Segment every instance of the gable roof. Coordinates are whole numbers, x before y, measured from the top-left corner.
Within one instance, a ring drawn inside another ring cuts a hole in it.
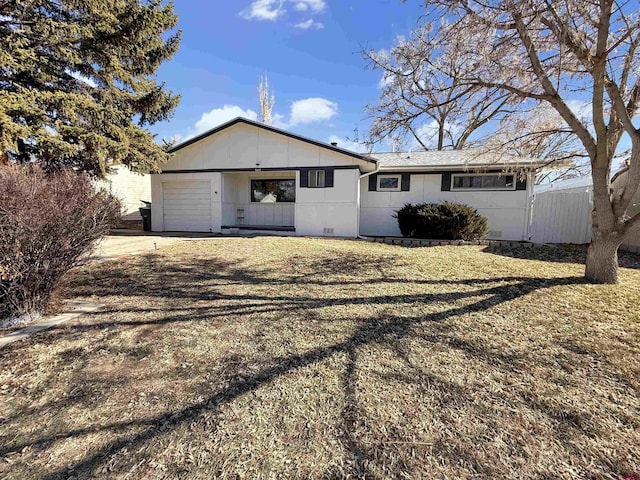
[[[178,151],[203,139],[237,124],[242,123],[269,131],[278,134],[282,135],[329,150],[356,158],[356,159],[375,164],[376,160],[370,157],[326,143],[315,140],[302,136],[259,122],[242,117],[237,117],[229,121],[203,133],[178,144],[169,149],[169,153],[173,153]]]
[[[403,169],[401,168],[442,169],[489,168],[493,167],[506,168],[534,168],[547,164],[544,161],[530,157],[519,157],[511,155],[495,153],[488,153],[481,150],[463,150],[426,151],[406,152],[374,153],[370,155],[376,160],[382,170]]]

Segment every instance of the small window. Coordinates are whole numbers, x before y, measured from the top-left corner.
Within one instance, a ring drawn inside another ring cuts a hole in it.
[[[295,180],[291,179],[262,179],[258,180],[251,180],[251,202],[268,203],[295,202]]]
[[[452,175],[452,190],[515,190],[515,179],[514,175],[486,174],[482,175]]]
[[[308,187],[313,188],[325,188],[325,170],[308,170]]]
[[[401,191],[401,175],[378,175],[377,180],[377,191]]]

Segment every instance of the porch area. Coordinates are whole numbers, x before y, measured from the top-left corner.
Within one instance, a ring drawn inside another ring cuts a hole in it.
[[[235,172],[222,174],[222,231],[260,231],[295,232],[296,170],[289,171],[265,172]]]

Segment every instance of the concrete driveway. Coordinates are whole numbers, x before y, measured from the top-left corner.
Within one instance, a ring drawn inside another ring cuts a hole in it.
[[[165,235],[126,230],[128,231],[116,231],[102,240],[98,246],[92,258],[92,261],[102,261],[115,259],[124,256],[142,253],[160,248],[193,238],[187,234],[183,236],[179,235]]]

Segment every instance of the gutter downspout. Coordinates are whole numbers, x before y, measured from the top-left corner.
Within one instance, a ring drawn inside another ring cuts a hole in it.
[[[357,233],[358,233],[356,238],[366,240],[369,238],[361,235],[360,234],[360,196],[361,180],[370,176],[378,173],[380,168],[380,164],[376,162],[376,167],[373,171],[363,174],[359,176],[358,191],[358,204],[357,227]]]

